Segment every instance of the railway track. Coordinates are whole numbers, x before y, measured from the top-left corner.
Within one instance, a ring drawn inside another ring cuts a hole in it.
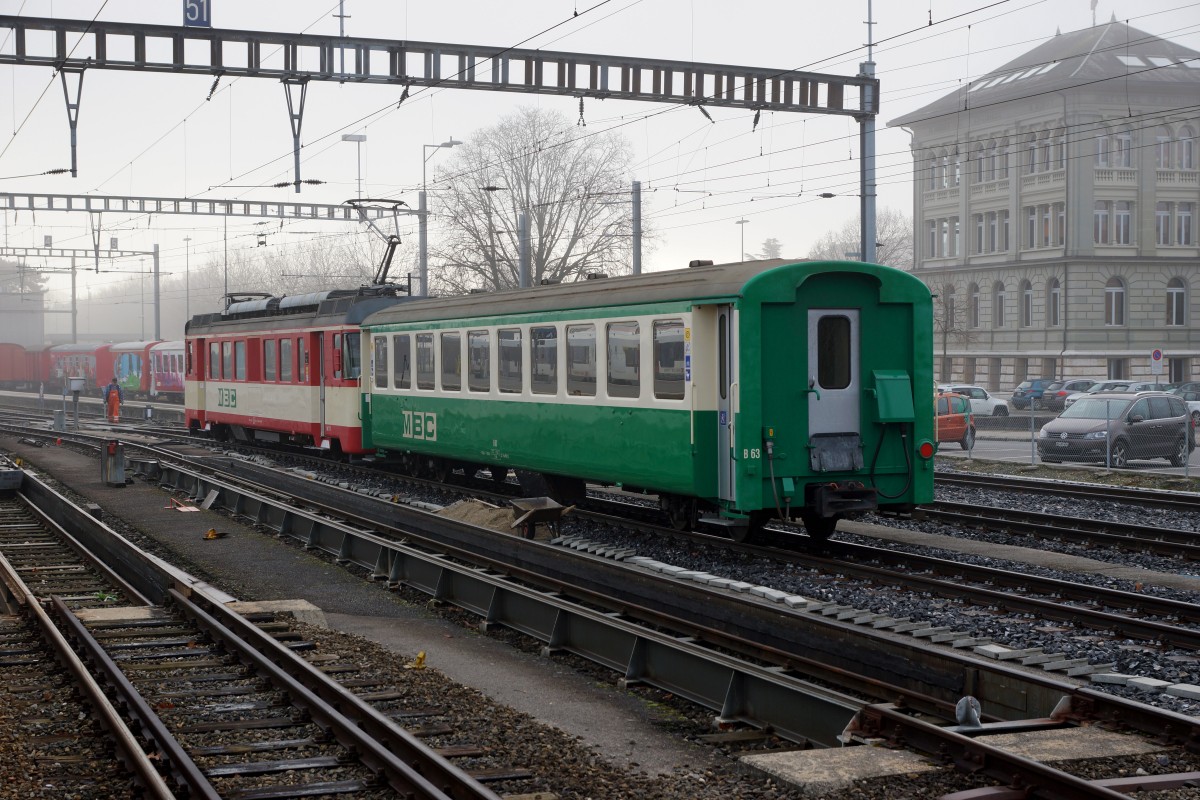
[[[1200,493],[1168,491],[1142,488],[1116,486],[1107,484],[1095,484],[983,474],[938,472],[936,482],[940,484],[979,488],[992,491],[1007,491],[1044,494],[1067,497],[1089,498],[1184,511],[1200,511]]]

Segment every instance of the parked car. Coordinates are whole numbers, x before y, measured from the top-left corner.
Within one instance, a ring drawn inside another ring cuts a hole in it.
[[[1041,407],[1043,394],[1047,386],[1052,383],[1054,379],[1044,378],[1025,380],[1015,388],[1012,395],[1011,402],[1014,408],[1023,410],[1031,407],[1036,409]]]
[[[1072,379],[1068,380],[1056,381],[1047,386],[1042,397],[1044,407],[1051,410],[1061,410],[1065,408],[1065,399],[1074,393],[1086,391],[1100,381],[1093,379]]]
[[[1107,461],[1114,468],[1124,468],[1130,460],[1165,458],[1174,466],[1183,466],[1195,446],[1190,413],[1182,397],[1162,392],[1097,392],[1085,396],[1070,406],[1058,417],[1042,426],[1038,436],[1038,450],[1042,461],[1052,463],[1068,460],[1091,461]]]
[[[1188,390],[1180,392],[1172,392],[1178,394],[1184,401],[1189,409],[1193,426],[1193,430],[1200,429],[1200,387],[1195,390]]]
[[[1135,381],[1124,379],[1102,381],[1095,384],[1085,391],[1069,395],[1064,401],[1064,408],[1070,407],[1079,399],[1089,394],[1105,392],[1125,392],[1154,391],[1158,389],[1157,385],[1153,382]]]
[[[1190,391],[1193,392],[1200,392],[1200,382],[1184,382],[1176,385],[1169,390],[1173,393],[1180,394]]]
[[[976,431],[970,400],[966,396],[950,392],[936,392],[935,397],[935,429],[937,442],[958,442],[963,450],[969,450],[973,447]]]
[[[1007,401],[991,394],[981,387],[972,385],[954,384],[939,385],[938,390],[942,392],[951,392],[965,396],[969,399],[973,414],[980,416],[1007,416],[1009,412]]]

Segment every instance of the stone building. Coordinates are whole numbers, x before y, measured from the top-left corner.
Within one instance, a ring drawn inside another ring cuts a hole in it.
[[[1200,53],[1114,21],[1052,38],[999,69],[918,110],[889,122],[910,132],[914,164],[915,271],[935,293],[935,356],[939,379],[972,382],[1003,392],[1027,377],[1153,378],[1152,352],[1161,351],[1161,381],[1200,380],[1200,251],[1197,216],[1200,212]]]

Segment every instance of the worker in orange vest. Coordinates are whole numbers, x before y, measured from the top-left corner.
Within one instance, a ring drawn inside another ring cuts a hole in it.
[[[119,415],[120,405],[123,399],[123,391],[117,381],[115,376],[106,388],[105,395],[106,409],[107,417],[110,422],[115,423],[119,421]]]

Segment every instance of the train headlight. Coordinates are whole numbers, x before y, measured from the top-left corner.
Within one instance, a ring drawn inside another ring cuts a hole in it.
[[[933,457],[935,450],[934,444],[928,440],[922,440],[918,446],[918,452],[920,456],[925,459],[929,459]]]

